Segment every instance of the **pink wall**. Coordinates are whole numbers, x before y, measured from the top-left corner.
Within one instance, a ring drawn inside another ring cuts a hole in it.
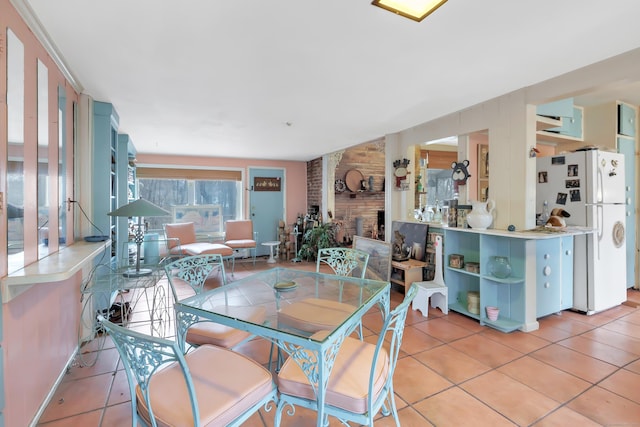
[[[176,165],[196,167],[216,167],[240,169],[244,170],[244,178],[248,180],[249,168],[255,167],[276,168],[281,168],[285,170],[285,178],[286,222],[290,224],[295,222],[298,213],[307,213],[307,162],[283,161],[275,161],[256,159],[244,159],[186,156],[181,157],[151,154],[137,153],[136,157],[138,164],[151,165]],[[245,206],[249,196],[245,191]],[[243,206],[245,217],[247,214],[247,207]],[[246,182],[243,187],[248,187]]]
[[[80,300],[81,271],[64,282],[45,283],[39,284],[3,305],[3,311],[5,395],[6,399],[5,416],[5,426],[25,426],[29,424],[75,350],[78,342],[78,328],[80,316]]]
[[[60,282],[39,284],[2,306],[2,340],[5,405],[3,413],[6,426],[25,426],[30,423],[76,348],[80,309],[79,298],[81,275],[77,274],[70,279]],[[35,189],[37,182],[37,119],[36,65],[38,58],[47,66],[49,78],[50,126],[50,152],[57,151],[57,111],[58,85],[65,87],[67,96],[67,118],[73,118],[71,104],[78,97],[60,71],[8,0],[0,0],[0,28],[2,40],[6,42],[6,29],[10,28],[24,45],[25,61],[25,183],[27,190],[25,196],[25,263],[37,261],[37,201]],[[6,164],[6,124],[0,125],[0,166]],[[6,93],[6,55],[0,53],[0,93]],[[68,162],[68,188],[71,188],[73,164]],[[0,192],[6,192],[6,181],[3,176],[0,180]],[[0,225],[1,235],[6,236],[6,222],[4,226]],[[0,238],[0,245],[6,248],[6,237]],[[6,257],[0,274],[6,275]],[[57,166],[57,153],[49,159]],[[6,105],[1,109],[2,117],[6,115]],[[57,214],[53,214],[54,226],[57,220]],[[68,126],[69,141],[72,127]],[[53,186],[57,194],[57,180]],[[72,155],[73,149],[67,150]]]

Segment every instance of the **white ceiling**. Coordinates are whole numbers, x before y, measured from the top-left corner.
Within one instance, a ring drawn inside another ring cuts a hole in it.
[[[12,0],[32,9],[85,93],[97,100],[113,103],[120,116],[120,131],[130,135],[139,153],[295,160],[310,160],[327,153],[384,136],[624,52],[640,47],[640,0],[587,1],[583,0],[451,0],[419,24],[370,5],[370,0],[188,0],[114,0],[106,1],[66,0]]]

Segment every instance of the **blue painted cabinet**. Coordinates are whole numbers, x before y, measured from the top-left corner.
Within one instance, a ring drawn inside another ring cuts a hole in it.
[[[572,97],[560,100],[536,106],[536,114],[542,116],[558,118],[569,117],[573,116],[574,101]]]
[[[114,265],[116,262],[117,246],[117,218],[106,215],[118,207],[117,192],[117,183],[118,173],[117,169],[118,159],[117,153],[119,117],[112,104],[93,101],[93,141],[92,172],[94,177],[92,199],[93,208],[92,221],[94,225],[93,235],[107,235],[112,240],[111,256],[110,260]]]
[[[635,161],[636,155],[636,140],[631,138],[618,137],[618,151],[624,155],[625,161],[625,216],[626,220],[625,227],[627,278],[627,288],[634,287],[637,283],[635,264],[636,254],[636,230],[637,226],[636,217],[636,196],[637,174]]]
[[[572,115],[568,117],[564,117],[561,119],[562,123],[561,127],[557,127],[546,129],[546,131],[555,133],[576,138],[583,138],[583,112],[582,108],[578,107],[573,107]]]
[[[445,282],[449,289],[449,309],[479,320],[481,324],[506,332],[514,331],[523,327],[525,323],[525,240],[473,232],[467,232],[456,229],[445,229]],[[507,257],[511,266],[511,272],[508,277],[500,278],[491,274],[488,266],[493,256]],[[480,272],[467,271],[463,263],[461,268],[454,267],[449,260],[462,255],[465,264],[469,262],[477,262],[480,266]],[[499,311],[498,319],[494,321],[487,319],[486,306],[498,307]],[[470,293],[479,293],[479,306],[477,310],[469,305]]]
[[[635,109],[631,106],[623,103],[618,103],[618,129],[617,133],[624,136],[635,137],[636,131],[636,113]]]
[[[540,240],[536,241],[536,317],[541,317],[571,308],[573,304],[573,237],[562,237],[553,239]]]
[[[483,325],[489,326],[504,332],[508,332],[527,327],[539,317],[571,308],[573,304],[573,236],[567,235],[539,238],[523,234],[510,236],[508,232],[500,233],[445,228],[445,266],[444,270],[445,282],[448,288],[449,309],[476,319]],[[498,277],[490,268],[493,257],[503,257],[508,259],[511,269],[510,274],[505,277]],[[536,302],[528,305],[526,287],[536,285]],[[498,320],[489,320],[486,311],[487,305],[499,308]],[[469,262],[479,263],[480,272],[468,271],[463,265]],[[479,308],[468,304],[475,297],[474,292],[479,294]],[[462,256],[464,264],[450,263],[450,259],[459,260]],[[533,275],[535,282],[526,283]]]
[[[574,102],[573,97],[561,100],[536,106],[536,112],[538,116],[538,121],[537,136],[538,140],[555,142],[570,141],[579,141],[583,140],[584,132],[583,120],[584,112],[582,107],[574,106]],[[548,118],[543,120],[542,117]]]

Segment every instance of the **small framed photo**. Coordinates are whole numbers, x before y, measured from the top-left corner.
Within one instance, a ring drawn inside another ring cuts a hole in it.
[[[568,194],[566,193],[558,193],[557,196],[556,200],[556,204],[561,205],[566,205]]]
[[[540,171],[542,172],[538,172],[538,183],[547,183],[548,181],[547,172],[545,171]]]

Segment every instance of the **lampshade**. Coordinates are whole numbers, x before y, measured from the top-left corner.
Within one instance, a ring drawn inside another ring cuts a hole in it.
[[[427,16],[433,12],[448,0],[374,0],[371,4],[393,12],[397,14],[419,22],[423,20]]]
[[[135,235],[135,242],[137,247],[136,262],[135,269],[128,269],[122,274],[126,277],[133,278],[150,275],[153,271],[148,268],[140,268],[141,246],[143,241],[144,233],[142,221],[142,217],[149,217],[170,215],[169,212],[148,201],[142,199],[138,199],[107,214],[110,216],[125,217],[138,217],[138,226]]]
[[[107,214],[110,216],[127,217],[149,217],[170,215],[170,213],[162,208],[150,202],[143,199],[138,199]]]

